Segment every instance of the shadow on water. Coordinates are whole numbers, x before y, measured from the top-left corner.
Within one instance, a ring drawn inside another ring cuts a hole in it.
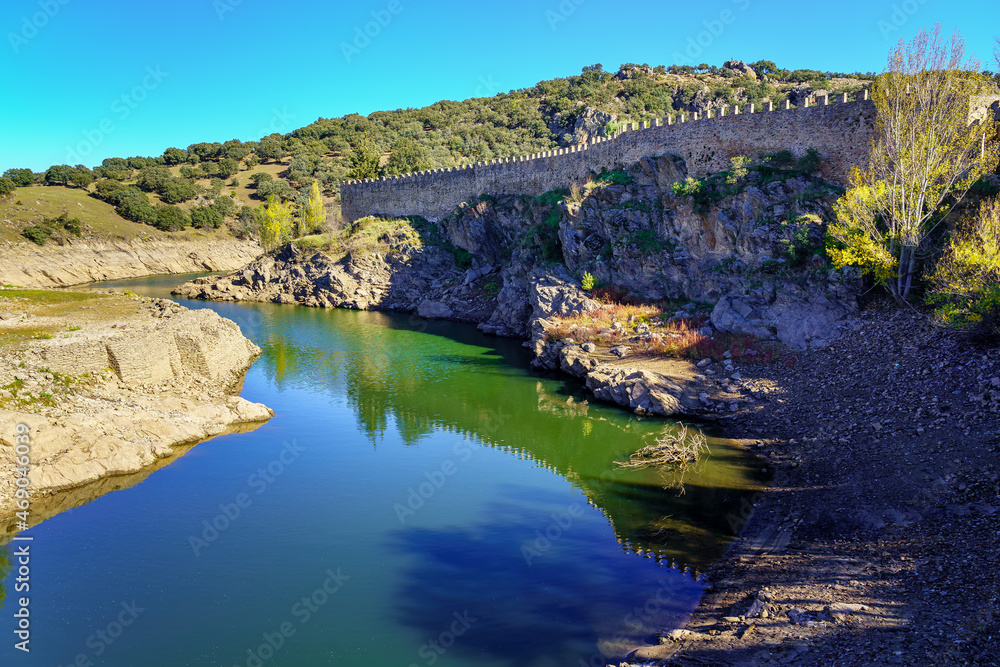
[[[531,489],[511,487],[503,500],[483,507],[477,524],[438,529],[406,528],[393,535],[394,547],[409,556],[409,564],[395,602],[400,620],[432,639],[453,630],[452,621],[461,617],[469,621],[454,649],[464,655],[486,657],[512,665],[561,664],[567,655],[587,656],[599,646],[602,660],[622,657],[628,649],[650,638],[655,632],[683,621],[701,589],[690,573],[662,564],[657,590],[650,587],[648,575],[631,577],[633,568],[643,564],[641,559],[622,560],[612,549],[595,546],[607,543],[607,525],[557,495],[547,496]]]

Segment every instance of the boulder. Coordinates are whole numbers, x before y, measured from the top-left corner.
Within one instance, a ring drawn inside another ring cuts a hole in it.
[[[445,319],[452,316],[452,309],[444,303],[440,301],[434,301],[429,299],[425,299],[418,305],[417,313],[419,316],[431,319]]]
[[[665,376],[647,371],[630,368],[615,368],[599,366],[589,372],[586,379],[586,385],[598,399],[628,407],[638,414],[649,414],[668,416],[683,412],[681,401],[684,392],[681,387]]]
[[[797,350],[825,347],[840,337],[849,317],[857,310],[853,303],[828,296],[820,291],[799,295],[778,293],[773,300],[747,295],[730,295],[720,299],[713,310],[711,317],[713,326],[720,331],[741,334],[748,334],[764,339],[777,339],[790,348]]]
[[[722,68],[729,70],[740,76],[749,76],[755,80],[759,77],[754,69],[740,60],[728,60],[723,63]]]
[[[568,133],[569,145],[578,145],[588,143],[592,138],[604,135],[604,127],[618,119],[616,114],[604,112],[587,106],[577,117],[573,127],[572,133]]]

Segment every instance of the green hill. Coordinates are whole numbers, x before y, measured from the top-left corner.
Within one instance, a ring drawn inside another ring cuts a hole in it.
[[[599,65],[586,66],[579,75],[543,81],[531,87],[463,101],[441,101],[420,109],[401,109],[319,120],[286,134],[272,134],[256,142],[200,142],[184,148],[170,147],[157,157],[111,157],[92,169],[82,165],[54,165],[42,174],[9,168],[0,179],[0,195],[19,185],[0,205],[6,219],[3,234],[19,236],[19,223],[65,213],[80,216],[91,233],[127,236],[149,232],[150,226],[169,231],[193,226],[206,229],[226,226],[235,234],[253,233],[252,209],[272,193],[285,200],[299,201],[314,180],[319,183],[336,222],[340,180],[460,165],[481,160],[526,154],[579,143],[608,132],[622,123],[647,119],[681,111],[703,111],[725,105],[791,101],[796,104],[816,90],[852,93],[868,85],[873,75],[781,69],[767,60],[747,65],[733,60],[720,67],[624,65],[616,72],[607,72]]]

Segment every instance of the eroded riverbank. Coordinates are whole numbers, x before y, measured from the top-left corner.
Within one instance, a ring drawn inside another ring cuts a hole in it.
[[[114,476],[134,473],[174,455],[174,447],[200,441],[238,425],[266,421],[272,414],[269,409],[236,396],[244,373],[261,350],[241,335],[235,324],[207,311],[190,311],[170,302],[123,294],[7,289],[0,291],[0,438],[0,516],[14,513],[19,464],[14,445],[15,434],[26,429],[31,445],[28,475],[33,499]]]

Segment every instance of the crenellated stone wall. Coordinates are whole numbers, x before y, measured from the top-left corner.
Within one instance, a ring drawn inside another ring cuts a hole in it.
[[[857,100],[849,101],[846,95],[818,97],[816,105],[796,108],[785,103],[778,109],[767,103],[763,109],[732,107],[705,114],[678,114],[650,122],[629,124],[605,138],[596,138],[587,144],[530,155],[397,176],[344,182],[341,187],[342,210],[345,220],[352,221],[367,215],[403,216],[418,215],[436,221],[451,213],[455,207],[480,195],[526,194],[535,196],[586,178],[589,174],[632,164],[643,157],[676,154],[684,157],[690,174],[697,177],[729,168],[731,157],[788,150],[799,157],[812,147],[820,152],[822,176],[843,185],[850,167],[866,161],[873,130],[875,108],[864,90]]]

